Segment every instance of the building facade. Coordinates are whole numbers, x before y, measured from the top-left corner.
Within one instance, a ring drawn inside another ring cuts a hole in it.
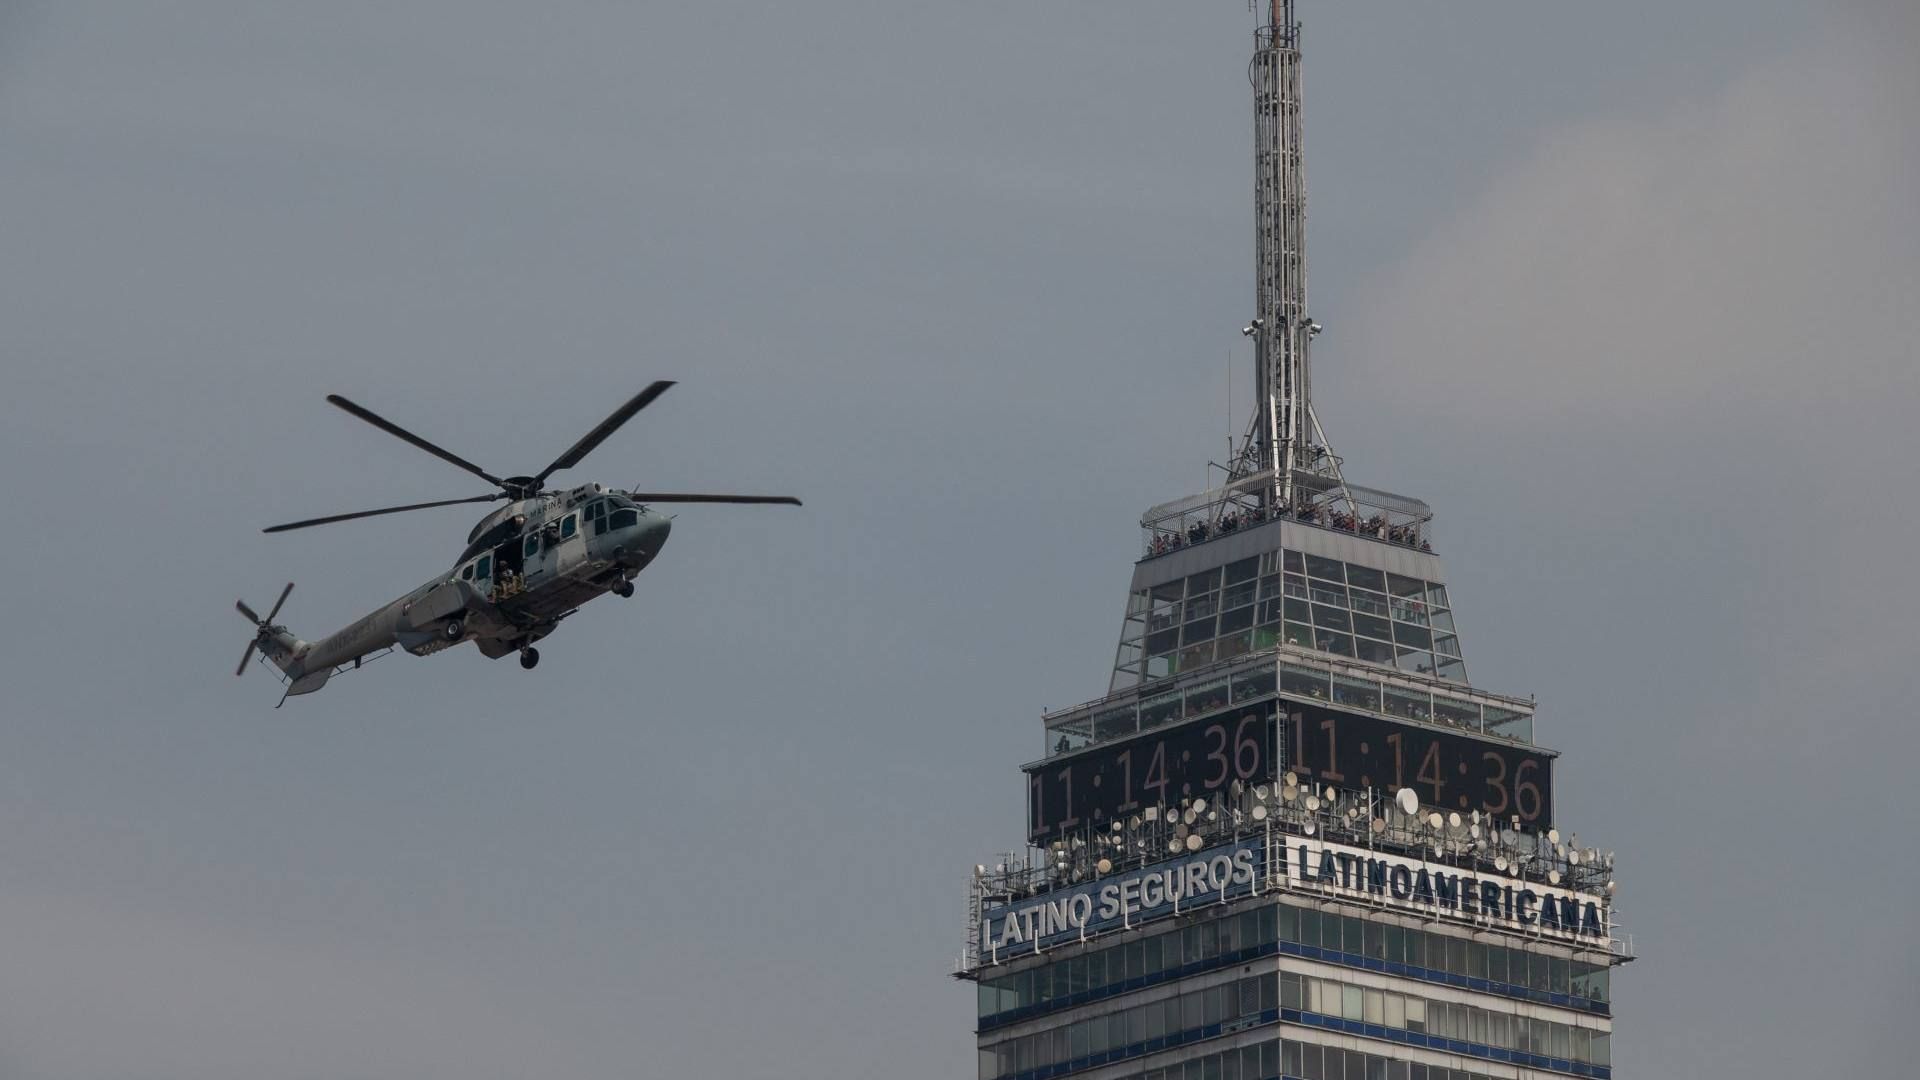
[[[1582,846],[1554,817],[1554,752],[1534,742],[1534,703],[1473,687],[1425,503],[1348,483],[1308,401],[1308,346],[1320,329],[1306,314],[1298,31],[1291,0],[1270,0],[1255,38],[1256,316],[1251,322],[1260,390],[1247,437],[1219,487],[1147,511],[1106,697],[1042,716],[1044,756],[1025,765],[1027,845],[973,868],[960,977],[976,983],[979,1080],[1120,1080],[1474,1080],[1552,1075],[1611,1078],[1611,971],[1633,953],[1615,915],[1613,853]]]

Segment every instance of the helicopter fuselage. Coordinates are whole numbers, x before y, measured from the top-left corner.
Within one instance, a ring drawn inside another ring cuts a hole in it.
[[[592,484],[512,502],[482,519],[471,532],[468,545],[451,569],[317,642],[302,642],[278,626],[260,648],[290,678],[289,695],[317,691],[335,670],[396,645],[415,655],[429,655],[471,640],[491,659],[525,650],[586,602],[606,592],[631,593],[630,580],[657,556],[671,529],[671,518],[630,500],[623,492]]]

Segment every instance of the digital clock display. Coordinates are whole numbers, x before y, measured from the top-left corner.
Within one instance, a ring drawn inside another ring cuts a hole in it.
[[[1230,788],[1235,779],[1250,785],[1276,776],[1274,723],[1279,701],[1265,700],[1217,715],[1168,726],[1071,757],[1028,767],[1028,834],[1034,842],[1136,814],[1146,807],[1175,805]]]
[[[1551,755],[1525,746],[1497,743],[1432,728],[1297,702],[1285,702],[1290,769],[1308,783],[1350,790],[1374,789],[1389,795],[1410,786],[1422,803],[1445,811],[1478,811],[1505,822],[1517,815],[1524,826],[1545,830],[1552,822]]]

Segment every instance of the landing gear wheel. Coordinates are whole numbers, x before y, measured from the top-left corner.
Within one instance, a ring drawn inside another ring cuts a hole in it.
[[[540,658],[537,649],[530,647],[521,650],[519,662],[523,669],[532,670],[538,663]]]
[[[629,581],[622,580],[613,585],[611,590],[614,594],[623,598],[631,598],[635,590],[633,584]]]
[[[451,619],[444,625],[444,634],[450,641],[458,641],[464,636],[464,624],[462,619]]]

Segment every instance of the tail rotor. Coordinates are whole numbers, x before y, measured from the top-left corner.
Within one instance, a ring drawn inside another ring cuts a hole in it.
[[[273,620],[283,606],[294,586],[289,581],[267,615],[263,619],[242,600],[236,600],[236,609],[244,617],[256,625],[256,635],[248,644],[236,672],[236,676],[243,676],[250,661],[258,646],[269,638],[274,628]]]

